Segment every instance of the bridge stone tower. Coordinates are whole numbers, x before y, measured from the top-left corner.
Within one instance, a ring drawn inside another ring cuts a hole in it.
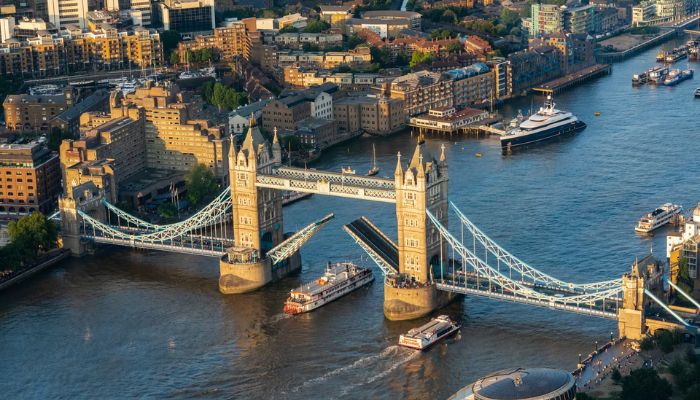
[[[393,320],[400,320],[417,318],[445,305],[453,296],[449,294],[437,291],[433,282],[434,277],[433,268],[439,271],[440,255],[446,255],[446,243],[441,244],[438,231],[429,223],[426,214],[426,209],[437,217],[443,225],[447,225],[448,169],[443,145],[439,160],[425,158],[422,144],[418,144],[405,171],[401,164],[401,157],[399,153],[395,173],[396,210],[398,234],[399,276],[388,280],[385,290],[384,312],[386,317]]]
[[[241,147],[237,152],[233,145],[229,154],[229,177],[231,192],[234,242],[235,246],[221,259],[219,287],[222,293],[231,294],[252,291],[300,267],[300,258],[298,253],[276,266],[274,272],[270,260],[265,256],[268,250],[284,240],[281,192],[275,190],[256,187],[257,173],[272,174],[272,169],[281,165],[281,148],[275,131],[272,145],[265,139],[255,121],[252,117],[249,128]]]
[[[106,219],[106,209],[100,205],[104,195],[104,191],[96,186],[93,182],[89,181],[72,187],[71,192],[64,195],[59,198],[59,212],[61,223],[61,236],[62,246],[70,251],[71,255],[80,257],[90,250],[89,243],[81,238],[83,219],[78,212],[79,209],[97,220],[104,222]]]

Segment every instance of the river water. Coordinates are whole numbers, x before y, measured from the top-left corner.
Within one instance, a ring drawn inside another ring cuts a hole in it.
[[[422,354],[395,346],[399,334],[425,321],[389,322],[382,315],[383,288],[380,280],[312,313],[290,318],[281,313],[288,290],[321,274],[326,260],[352,260],[375,266],[362,257],[363,252],[340,227],[363,214],[395,238],[395,213],[391,205],[316,196],[285,208],[285,230],[294,230],[332,211],[337,217],[303,247],[303,272],[250,294],[223,296],[217,290],[218,266],[215,259],[126,249],[102,249],[94,256],[69,260],[18,287],[0,294],[0,393],[7,398],[243,398],[247,399],[370,398],[444,398],[487,372],[514,366],[546,366],[573,369],[579,353],[590,353],[596,341],[605,341],[617,327],[611,321],[469,297],[442,310],[463,323],[460,334]],[[631,87],[631,74],[651,67],[656,48],[614,66],[613,73],[560,94],[555,100],[560,108],[572,111],[589,126],[576,136],[505,157],[501,155],[497,138],[428,138],[427,147],[436,154],[445,143],[450,171],[450,197],[481,229],[525,261],[561,279],[583,282],[616,278],[626,271],[634,258],[650,252],[664,256],[663,233],[651,239],[636,236],[632,230],[638,217],[664,202],[676,202],[689,209],[699,200],[697,167],[700,101],[693,98],[694,82],[685,82],[675,87]],[[339,170],[341,165],[350,165],[362,174],[370,166],[371,144],[375,142],[382,175],[393,176],[397,151],[409,156],[415,143],[406,134],[388,138],[363,138],[328,152],[316,168]],[[509,117],[531,105],[530,99],[522,99],[501,109]]]

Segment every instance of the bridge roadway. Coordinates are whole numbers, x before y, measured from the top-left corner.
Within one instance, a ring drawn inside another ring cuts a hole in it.
[[[289,167],[282,167],[275,169],[271,175],[257,174],[256,187],[288,190],[309,193],[390,203],[396,203],[395,186],[393,179],[374,177],[368,177],[351,174],[347,174]]]
[[[399,258],[397,246],[371,223],[367,218],[363,217],[354,221],[349,224],[345,225],[346,231],[354,237],[356,241],[361,242],[374,253],[384,261],[387,265],[394,270],[389,272],[398,272],[399,266]]]
[[[514,295],[513,293],[502,289],[499,291],[498,286],[491,286],[488,279],[479,280],[468,277],[465,282],[464,277],[457,277],[457,280],[446,279],[436,282],[436,287],[441,290],[451,292],[513,302],[515,303],[526,304],[546,308],[554,309],[592,316],[610,319],[617,320],[617,299],[610,299],[610,302],[599,302],[595,307],[587,307],[561,303],[566,298],[558,298],[552,295],[552,301],[545,301],[540,299]]]
[[[149,249],[174,252],[184,254],[190,254],[214,257],[220,257],[225,253],[227,248],[233,246],[233,240],[209,236],[197,235],[186,235],[162,242],[152,241],[138,241],[105,236],[103,232],[98,229],[93,232],[83,231],[80,237],[99,243],[116,245],[128,247]],[[136,233],[149,233],[153,231],[141,230],[130,228],[111,226],[115,229],[127,230]]]

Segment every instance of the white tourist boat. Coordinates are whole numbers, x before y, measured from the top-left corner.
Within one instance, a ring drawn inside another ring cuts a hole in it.
[[[370,269],[361,267],[349,262],[332,264],[329,262],[322,277],[311,282],[305,284],[291,291],[289,297],[286,301],[284,307],[284,312],[288,314],[298,314],[311,311],[364,286],[372,282],[374,277]]]
[[[584,129],[586,125],[570,112],[556,109],[551,95],[548,95],[544,105],[539,111],[533,114],[527,119],[523,121],[520,114],[520,118],[515,120],[518,125],[500,137],[501,144],[503,152],[511,150],[516,147],[533,144],[554,138],[563,135],[580,131]]]
[[[399,345],[419,350],[426,349],[435,343],[449,336],[459,330],[460,326],[445,315],[441,315],[422,326],[418,328],[411,329],[408,333],[400,335],[399,341]]]
[[[675,215],[680,214],[682,210],[682,206],[669,203],[665,203],[650,213],[642,217],[635,228],[635,232],[648,233],[670,222]]]

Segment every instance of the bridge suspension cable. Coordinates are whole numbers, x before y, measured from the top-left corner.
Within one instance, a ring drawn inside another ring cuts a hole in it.
[[[473,223],[458,209],[454,203],[450,202],[450,206],[455,212],[463,225],[473,237],[473,238],[480,243],[499,260],[515,270],[523,278],[528,278],[534,282],[538,282],[546,286],[551,286],[562,289],[566,288],[573,291],[596,291],[620,288],[622,283],[621,279],[615,279],[598,282],[581,284],[577,283],[566,282],[551,276],[532,267],[513,255],[495,242],[482,231]]]
[[[501,297],[507,297],[511,300],[533,303],[535,301],[544,306],[553,306],[557,305],[564,309],[583,309],[585,305],[590,308],[603,306],[603,310],[596,313],[609,317],[615,314],[605,311],[605,302],[615,302],[622,287],[615,287],[595,292],[562,295],[556,296],[539,292],[529,287],[525,283],[511,279],[482,260],[460,242],[444,227],[430,211],[425,212],[443,239],[447,241],[462,259],[461,271],[452,271],[452,287],[461,285],[468,286],[470,277],[477,280],[476,285],[471,284],[477,291],[490,292],[494,289],[490,286],[495,285],[501,288]],[[477,279],[486,279],[489,287],[482,290]],[[475,270],[476,274],[471,277],[466,270],[467,264]],[[448,285],[443,285],[443,289],[448,289]]]

